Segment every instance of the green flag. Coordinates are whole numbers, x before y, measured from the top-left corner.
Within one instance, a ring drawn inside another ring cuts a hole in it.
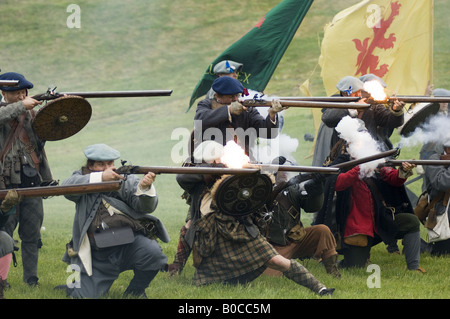
[[[216,77],[212,71],[216,63],[225,60],[230,60],[244,64],[238,75],[238,79],[246,88],[258,91],[264,90],[278,64],[296,32],[301,22],[312,4],[313,0],[284,0],[272,9],[247,33],[241,38],[230,46],[211,63],[207,68],[204,75],[195,88],[191,97],[187,112],[191,107],[196,99],[207,93]]]

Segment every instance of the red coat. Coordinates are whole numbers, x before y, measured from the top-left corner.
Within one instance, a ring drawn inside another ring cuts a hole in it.
[[[352,169],[344,173],[339,174],[335,186],[335,191],[342,191],[351,188],[350,207],[350,211],[346,221],[345,227],[344,238],[353,235],[362,234],[374,237],[374,232],[376,232],[376,226],[374,222],[374,205],[372,195],[367,185],[359,176],[360,168],[357,166]],[[402,186],[406,180],[398,176],[398,170],[390,167],[382,167],[380,174],[386,183],[395,186]]]

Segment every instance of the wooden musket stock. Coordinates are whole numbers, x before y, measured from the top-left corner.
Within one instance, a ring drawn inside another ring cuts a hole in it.
[[[120,189],[121,183],[120,181],[111,181],[107,182],[84,184],[65,185],[59,186],[47,186],[39,187],[21,188],[17,188],[16,190],[19,196],[28,197],[44,197],[65,195],[80,194],[95,193],[116,191]],[[7,188],[6,190],[0,190],[0,200],[3,200],[8,192]]]

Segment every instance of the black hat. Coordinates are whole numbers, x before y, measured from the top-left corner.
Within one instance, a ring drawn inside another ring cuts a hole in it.
[[[212,89],[217,93],[221,95],[232,95],[236,94],[243,93],[244,89],[243,85],[237,80],[231,77],[227,76],[223,76],[218,78],[214,81],[212,85]]]
[[[0,80],[14,80],[19,81],[18,86],[8,87],[10,86],[0,86],[0,90],[5,91],[16,91],[24,89],[29,89],[33,88],[33,84],[27,80],[26,80],[24,76],[18,73],[12,72],[8,72],[0,75]]]

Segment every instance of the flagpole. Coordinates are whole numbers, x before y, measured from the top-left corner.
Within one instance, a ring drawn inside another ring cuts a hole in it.
[[[431,12],[430,16],[431,22],[430,20],[431,28],[431,35],[430,39],[431,45],[431,49],[430,55],[431,53],[430,70],[430,80],[431,84],[434,84],[434,78],[433,80],[434,72],[434,0],[431,0]]]

